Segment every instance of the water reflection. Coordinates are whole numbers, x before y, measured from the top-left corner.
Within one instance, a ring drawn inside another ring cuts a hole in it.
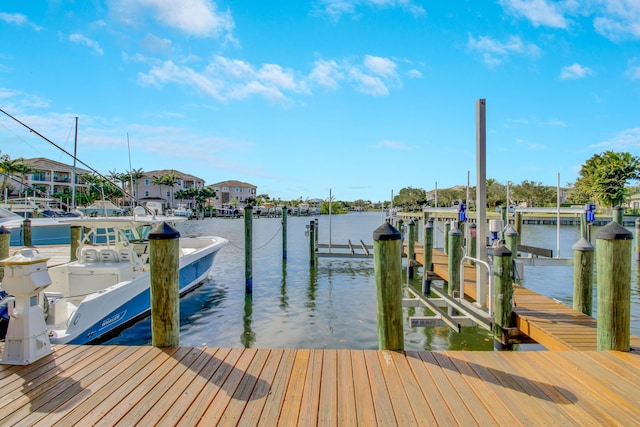
[[[243,330],[241,335],[240,340],[242,344],[245,348],[251,348],[256,341],[256,333],[252,329],[253,300],[253,295],[248,293],[245,296],[244,306],[243,325]]]

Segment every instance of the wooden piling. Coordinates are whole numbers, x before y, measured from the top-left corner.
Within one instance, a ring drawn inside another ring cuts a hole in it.
[[[253,252],[252,243],[252,232],[253,210],[251,204],[244,207],[244,224],[245,228],[244,233],[245,240],[244,244],[245,254],[245,294],[252,294],[252,256]]]
[[[470,242],[469,243],[469,253],[470,257],[475,258],[476,258],[477,236],[477,228],[476,224],[470,224],[469,229]],[[475,265],[475,261],[471,261],[470,265]]]
[[[415,230],[416,226],[414,221],[412,219],[407,226],[407,234],[408,238],[407,247],[407,279],[409,280],[413,279],[414,275],[415,245]]]
[[[572,246],[574,253],[574,260],[573,264],[574,268],[573,277],[573,308],[578,311],[590,316],[592,315],[593,281],[594,246],[585,238],[582,238]]]
[[[316,255],[315,246],[315,222],[311,219],[309,226],[309,265],[313,267],[314,266],[315,266]]]
[[[517,244],[520,245],[522,241],[522,213],[516,210],[515,214],[514,223],[515,229],[518,234],[517,240]]]
[[[77,252],[81,242],[82,236],[82,231],[83,227],[79,226],[72,225],[70,228],[70,261],[74,261],[78,259]]]
[[[23,234],[23,245],[28,247],[32,246],[32,233],[31,222],[29,218],[25,218],[22,224]]]
[[[624,209],[623,207],[618,205],[619,206],[615,206],[612,210],[612,221],[614,221],[623,226]]]
[[[179,312],[179,241],[180,233],[168,224],[164,222],[155,226],[149,235],[150,265],[150,289],[151,311],[152,345],[158,347],[175,347],[179,346],[180,317]]]
[[[5,226],[0,226],[0,260],[3,260],[9,257],[11,232]],[[0,264],[0,283],[4,277],[4,265]]]
[[[283,205],[282,212],[282,217],[281,215],[282,221],[282,259],[285,260],[287,259],[287,207]]]
[[[512,263],[512,269],[515,264],[517,258],[518,252],[517,246],[518,248],[518,234],[514,227],[507,225],[504,231],[505,245],[509,251],[513,254],[511,255]]]
[[[374,271],[376,283],[377,305],[378,346],[380,350],[404,350],[404,340],[402,311],[402,275],[401,236],[400,232],[389,224],[385,222],[373,232],[374,250]]]
[[[596,244],[597,297],[597,350],[608,350],[629,351],[630,345],[631,248],[632,234],[617,222],[611,222],[595,232]]]
[[[443,236],[444,243],[443,244],[443,252],[448,255],[449,241],[449,232],[451,228],[451,222],[452,221],[448,220],[445,222]]]
[[[424,227],[423,236],[423,247],[424,251],[423,256],[423,286],[422,290],[423,294],[428,295],[430,294],[432,265],[434,228],[433,219],[429,219]]]
[[[501,245],[494,249],[494,256],[493,261],[494,269],[493,273],[494,283],[494,302],[493,306],[494,310],[494,348],[498,350],[511,350],[513,346],[508,343],[508,332],[504,329],[513,327],[512,320],[512,308],[513,292],[511,251],[504,246]]]
[[[449,278],[448,285],[448,294],[458,296],[453,294],[459,293],[460,287],[460,267],[462,256],[462,233],[457,227],[456,222],[453,222],[450,230],[448,233],[448,274]]]

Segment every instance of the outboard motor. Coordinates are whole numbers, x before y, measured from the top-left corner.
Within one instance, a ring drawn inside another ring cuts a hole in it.
[[[34,249],[23,249],[18,253],[1,261],[5,271],[2,286],[9,295],[7,305],[10,318],[5,340],[4,350],[0,364],[27,365],[51,353],[52,349],[48,336],[43,311],[39,304],[39,295],[51,282],[46,263],[48,259],[40,256]]]

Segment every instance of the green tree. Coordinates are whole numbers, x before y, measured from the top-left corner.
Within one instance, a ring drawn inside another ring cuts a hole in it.
[[[398,195],[394,196],[393,201],[394,207],[399,207],[407,209],[417,209],[424,205],[427,201],[427,194],[425,190],[420,188],[407,187],[401,189]]]
[[[543,206],[547,204],[555,203],[557,195],[557,190],[552,187],[544,185],[540,182],[524,180],[519,184],[512,186],[510,190],[510,198],[518,203],[526,203],[528,207]]]
[[[606,151],[593,156],[582,165],[580,172],[580,176],[576,181],[574,190],[581,197],[587,196],[592,201],[596,201],[606,207],[612,207],[624,203],[626,196],[626,185],[628,181],[640,179],[640,158],[627,152]]]
[[[506,201],[506,186],[500,183],[492,178],[488,178],[486,182],[486,199],[488,208],[494,208],[498,206],[505,205]]]

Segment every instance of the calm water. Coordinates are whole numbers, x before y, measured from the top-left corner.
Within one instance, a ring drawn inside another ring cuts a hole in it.
[[[219,252],[215,261],[212,277],[199,288],[185,297],[181,303],[181,329],[180,344],[185,346],[286,348],[332,348],[377,349],[375,279],[373,273],[373,260],[360,260],[319,258],[315,269],[309,268],[308,239],[304,232],[312,217],[287,217],[288,260],[282,263],[281,219],[262,218],[253,220],[253,295],[245,298],[244,255],[244,223],[242,219],[208,219],[180,224],[182,235],[217,235],[230,239],[230,244]],[[410,315],[423,314],[421,307],[405,310],[405,348],[433,350],[492,350],[492,336],[478,328],[465,328],[461,335],[446,328],[410,328],[407,323]],[[384,220],[380,213],[358,213],[332,216],[319,216],[319,243],[329,243],[329,227],[333,244],[362,241],[372,244],[372,233]],[[525,285],[548,296],[558,299],[570,305],[572,296],[572,267],[525,267]],[[523,244],[556,249],[556,229],[552,226],[532,226],[523,227]],[[151,343],[150,320],[146,319],[128,329],[107,344],[147,344]],[[632,291],[632,333],[640,336],[640,292],[634,263]],[[579,228],[564,226],[561,235],[561,255],[572,256],[571,245],[577,240]]]

